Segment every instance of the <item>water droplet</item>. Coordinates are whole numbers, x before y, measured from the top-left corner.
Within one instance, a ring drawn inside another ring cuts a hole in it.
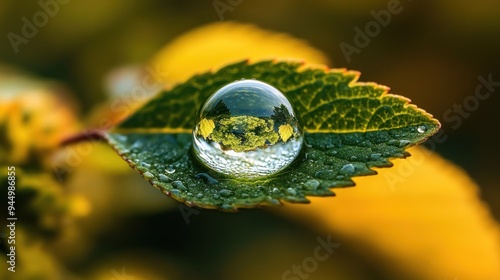
[[[240,80],[224,86],[212,95],[201,108],[193,133],[193,140],[194,154],[201,162],[214,171],[233,177],[246,178],[256,178],[273,174],[287,167],[298,155],[303,144],[303,135],[297,118],[291,104],[285,96],[275,88],[265,83],[254,80]]]
[[[355,160],[357,159],[357,156],[351,156],[350,160],[354,161]]]
[[[229,204],[224,204],[220,206],[221,211],[222,210],[229,211],[233,210],[234,212],[234,207]]]
[[[275,188],[272,189],[272,192],[276,194],[280,192],[280,190],[279,189],[275,187]]]
[[[126,142],[128,138],[126,135],[116,134],[112,135],[121,142]]]
[[[244,193],[242,193],[241,196],[243,198],[247,198],[250,196],[248,194]]]
[[[394,139],[392,139],[387,142],[388,145],[397,146],[399,145],[399,141]]]
[[[202,198],[203,196],[203,194],[201,193],[199,193],[195,196],[198,198]]]
[[[297,195],[297,191],[295,189],[291,188],[287,188],[287,190],[286,190],[288,194],[293,196]]]
[[[411,141],[407,140],[400,140],[399,143],[399,147],[404,147],[411,143]]]
[[[319,160],[318,159],[318,155],[315,153],[307,153],[307,159],[309,159],[313,161]]]
[[[320,185],[319,181],[312,179],[313,180],[308,180],[304,185],[306,188],[311,189],[318,189],[316,188]]]
[[[166,173],[171,174],[175,172],[175,170],[173,166],[171,165],[169,165],[165,170]]]
[[[130,148],[131,149],[141,149],[143,145],[143,144],[141,140],[138,140],[134,142]]]
[[[335,155],[338,153],[336,150],[328,150],[326,153],[326,154],[334,156]]]
[[[172,186],[177,189],[179,190],[183,190],[183,191],[187,190],[187,189],[181,181],[174,181],[173,183],[172,181]]]
[[[144,178],[148,180],[150,180],[156,177],[150,172],[144,172],[143,175]]]
[[[376,160],[381,159],[379,158],[383,155],[380,153],[374,153],[370,155],[370,159],[372,160]]]
[[[427,131],[427,127],[423,125],[417,127],[417,131],[420,133],[423,133]]]
[[[355,171],[355,166],[352,164],[345,164],[345,166],[344,164],[340,170],[340,173],[349,174],[353,174]]]
[[[316,172],[315,171],[314,177],[322,179],[331,179],[335,176],[335,172],[332,171],[334,170],[321,170]]]
[[[215,179],[206,173],[199,173],[195,175],[195,178],[199,179],[203,179],[206,183],[210,184],[214,184],[218,183],[218,180]]]
[[[226,197],[231,196],[231,194],[232,194],[230,190],[225,189],[221,189],[219,192],[220,195]]]
[[[179,190],[175,189],[169,191],[170,193],[170,195],[175,196],[179,196],[181,192]]]
[[[168,182],[173,180],[164,174],[159,174],[159,179],[164,182]]]
[[[152,167],[151,166],[151,164],[145,162],[141,162],[140,164],[145,167],[148,168]]]
[[[278,199],[270,198],[272,197],[267,197],[266,202],[272,205],[281,205],[281,203]]]

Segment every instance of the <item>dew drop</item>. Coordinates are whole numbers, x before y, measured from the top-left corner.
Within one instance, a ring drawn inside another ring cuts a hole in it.
[[[143,175],[144,178],[148,180],[153,179],[155,176],[150,172],[144,172]]]
[[[222,204],[220,208],[221,210],[230,211],[234,209],[234,207],[229,204]]]
[[[411,143],[411,141],[407,140],[400,140],[399,143],[399,147],[404,147]]]
[[[420,126],[419,127],[418,125],[417,130],[419,133],[423,133],[427,131],[427,127],[422,125]]]
[[[159,179],[164,182],[168,182],[173,180],[164,174],[159,174]]]
[[[122,142],[126,142],[128,138],[126,135],[116,134],[114,136],[117,140],[118,138],[118,141]]]
[[[274,198],[268,196],[265,201],[265,202],[270,204],[271,205],[281,205],[280,201],[278,199],[274,199]]]
[[[335,150],[328,150],[326,153],[329,155],[333,156],[337,154],[338,152]]]
[[[355,166],[352,164],[345,164],[345,166],[344,164],[340,170],[341,173],[348,174],[353,174],[355,171]]]
[[[142,141],[138,140],[134,142],[130,148],[131,149],[141,149],[143,145]]]
[[[171,174],[175,172],[175,170],[173,166],[171,165],[169,165],[165,170],[166,173]]]
[[[299,153],[303,144],[303,134],[298,120],[292,106],[287,98],[277,89],[265,83],[255,80],[241,80],[226,85],[210,96],[200,110],[193,133],[193,148],[195,157],[208,168],[231,177],[242,178],[257,178],[273,174],[285,168],[292,163]]]
[[[399,146],[399,141],[394,139],[392,139],[388,141],[387,144],[390,145],[395,146]]]
[[[374,154],[370,154],[370,159],[373,160],[377,160],[381,158],[382,156],[382,154],[380,153],[372,153]]]
[[[231,195],[231,191],[226,189],[221,189],[219,192],[220,195],[224,197],[229,197]]]
[[[195,178],[199,179],[203,179],[206,183],[210,184],[214,184],[218,183],[218,180],[215,179],[206,173],[199,173],[195,175]]]
[[[297,195],[297,191],[295,189],[291,188],[287,188],[287,194],[294,196]]]
[[[312,179],[313,180],[308,180],[304,185],[306,188],[311,189],[318,189],[316,188],[320,185],[319,181]]]
[[[170,195],[174,196],[178,196],[182,193],[180,191],[176,189],[173,189],[169,191],[170,193]]]
[[[187,189],[181,181],[174,181],[173,183],[172,181],[172,186],[177,189],[180,190],[184,191],[187,190]]]

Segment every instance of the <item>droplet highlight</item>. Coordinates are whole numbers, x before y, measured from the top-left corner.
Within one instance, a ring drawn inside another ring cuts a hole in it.
[[[355,171],[355,167],[354,165],[349,163],[350,164],[346,164],[342,166],[339,172],[345,174],[353,174]]]
[[[200,110],[193,133],[193,149],[195,157],[208,168],[231,177],[251,179],[271,175],[282,170],[292,163],[299,153],[303,144],[303,134],[298,119],[290,102],[279,90],[268,84],[255,80],[241,80],[226,85],[210,96]]]
[[[419,126],[417,128],[418,133],[423,133],[427,131],[427,127],[423,125]]]

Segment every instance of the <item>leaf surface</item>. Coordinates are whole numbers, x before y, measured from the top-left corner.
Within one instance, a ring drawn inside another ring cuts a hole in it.
[[[127,119],[109,132],[106,137],[113,148],[134,168],[139,171],[146,180],[166,194],[189,205],[232,211],[240,207],[253,207],[266,204],[279,205],[283,201],[307,203],[307,196],[323,196],[334,195],[330,188],[353,186],[352,176],[377,174],[370,168],[391,166],[389,158],[402,158],[408,156],[404,149],[424,141],[438,130],[441,124],[430,115],[410,103],[407,98],[387,93],[389,88],[372,83],[358,83],[359,72],[340,69],[313,68],[294,61],[264,61],[252,64],[245,61],[226,66],[217,71],[194,76],[185,82],[160,93]],[[243,180],[226,177],[212,171],[195,160],[191,153],[191,132],[195,124],[196,112],[210,95],[225,85],[239,79],[256,79],[267,83],[279,89],[291,102],[302,121],[302,127],[305,132],[305,145],[295,162],[280,173],[257,180]]]

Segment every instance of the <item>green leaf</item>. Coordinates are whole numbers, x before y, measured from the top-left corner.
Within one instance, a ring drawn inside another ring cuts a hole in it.
[[[409,99],[387,93],[388,88],[374,83],[358,83],[359,72],[337,69],[312,68],[296,62],[267,61],[251,64],[245,61],[227,66],[217,71],[194,76],[184,83],[160,93],[130,117],[106,134],[106,138],[112,147],[135,169],[139,171],[146,180],[166,194],[189,205],[233,211],[240,207],[253,207],[266,204],[279,205],[283,201],[307,203],[307,196],[323,196],[334,195],[330,188],[355,186],[350,177],[375,174],[371,167],[388,167],[392,165],[388,159],[405,157],[410,155],[404,150],[423,141],[435,133],[440,127],[440,123],[424,111],[409,103]],[[290,100],[301,119],[305,133],[305,144],[301,153],[293,164],[278,174],[256,180],[240,180],[219,175],[196,161],[191,154],[191,131],[195,124],[196,112],[210,95],[223,86],[236,80],[253,78],[265,82],[279,89]]]

